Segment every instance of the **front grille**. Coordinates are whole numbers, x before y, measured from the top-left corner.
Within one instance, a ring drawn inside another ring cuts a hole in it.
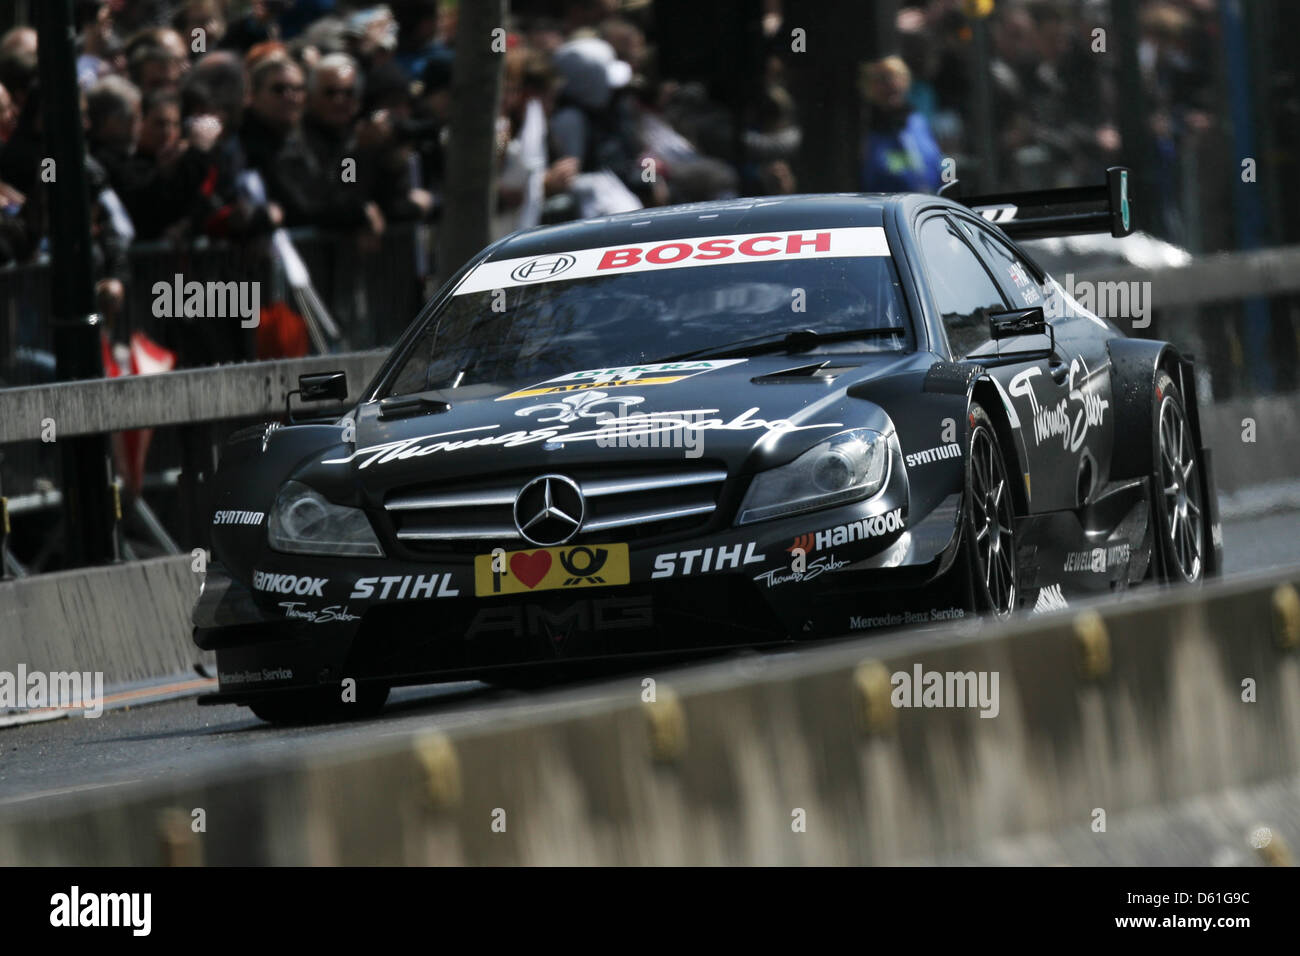
[[[656,469],[632,468],[558,471],[578,484],[585,500],[586,514],[574,542],[631,541],[695,529],[707,523],[716,508],[727,471],[717,467]],[[476,482],[470,489],[462,482],[395,490],[384,503],[396,538],[411,551],[477,551],[484,545],[529,545],[516,528],[513,512],[515,499],[524,486],[543,472],[536,472]]]

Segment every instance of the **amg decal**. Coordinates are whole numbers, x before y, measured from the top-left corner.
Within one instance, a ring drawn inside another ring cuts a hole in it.
[[[516,637],[542,636],[558,643],[576,634],[587,634],[618,630],[634,630],[650,628],[654,624],[651,600],[647,597],[620,597],[576,601],[558,608],[532,604],[484,607],[476,614],[465,633],[466,640],[479,637],[506,635]]]
[[[1042,613],[1054,610],[1067,609],[1069,605],[1062,593],[1060,584],[1053,584],[1040,589],[1034,608],[1032,613]]]

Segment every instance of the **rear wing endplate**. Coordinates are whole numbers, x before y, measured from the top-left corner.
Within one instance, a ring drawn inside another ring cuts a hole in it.
[[[1014,238],[1029,239],[1107,232],[1117,238],[1129,235],[1133,230],[1128,191],[1128,168],[1111,166],[1106,173],[1106,182],[1102,185],[961,197],[957,180],[942,187],[939,195],[967,206]]]

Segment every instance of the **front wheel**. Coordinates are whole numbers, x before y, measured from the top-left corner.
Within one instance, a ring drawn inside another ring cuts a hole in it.
[[[965,534],[967,545],[967,563],[975,610],[1002,618],[1010,616],[1018,604],[1019,590],[1012,492],[1004,457],[991,419],[979,404],[972,404],[969,412],[972,429],[965,479]]]

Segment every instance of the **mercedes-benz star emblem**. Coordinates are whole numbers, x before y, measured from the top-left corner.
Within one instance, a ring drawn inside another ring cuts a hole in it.
[[[517,495],[514,506],[514,520],[521,535],[532,544],[542,546],[561,545],[571,540],[581,527],[585,516],[585,502],[579,486],[569,478],[560,475],[548,474],[532,480]]]

